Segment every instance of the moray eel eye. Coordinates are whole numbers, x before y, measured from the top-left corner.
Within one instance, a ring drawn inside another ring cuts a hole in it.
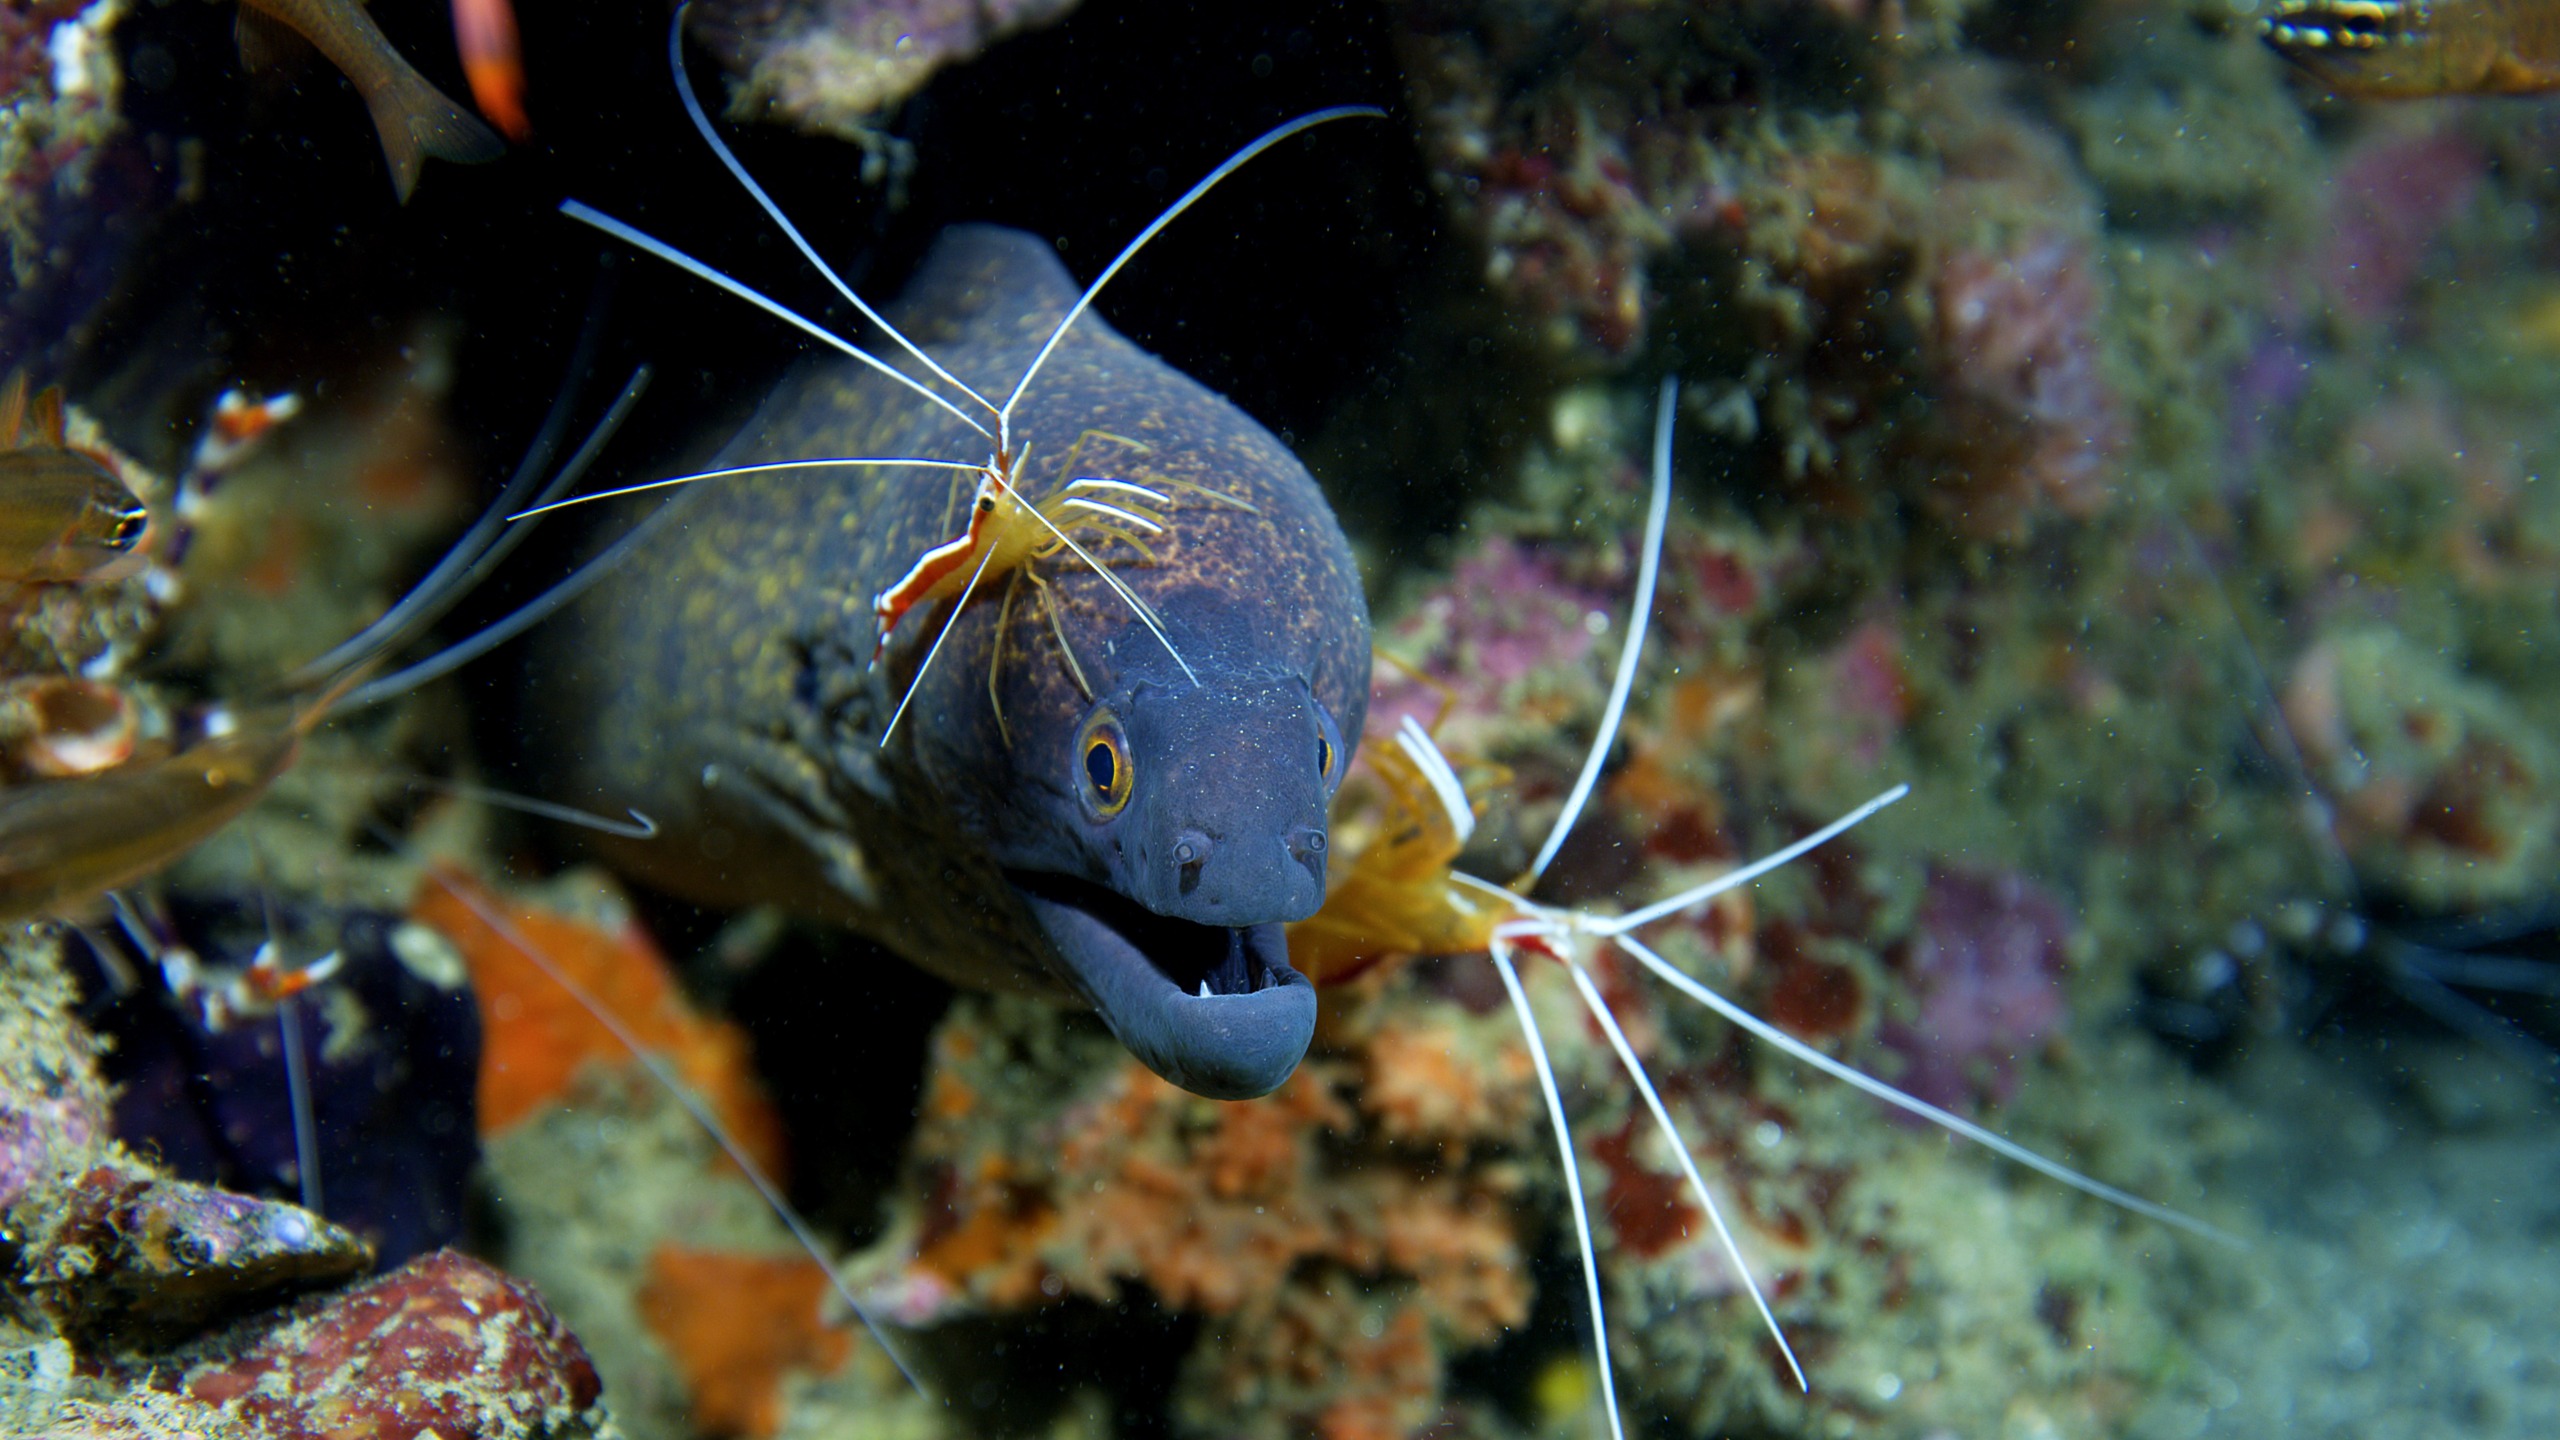
[[[1319,780],[1329,787],[1338,781],[1343,755],[1343,748],[1340,732],[1328,708],[1319,702],[1312,705],[1316,720],[1317,735],[1316,755]]]
[[[1128,756],[1125,738],[1118,722],[1106,714],[1097,716],[1086,728],[1077,745],[1086,785],[1086,800],[1097,815],[1106,819],[1124,810],[1132,794],[1134,775]]]

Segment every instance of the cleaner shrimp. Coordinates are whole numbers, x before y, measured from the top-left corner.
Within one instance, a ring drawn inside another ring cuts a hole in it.
[[[1374,759],[1388,796],[1372,845],[1348,858],[1325,911],[1292,929],[1292,946],[1324,951],[1304,961],[1312,974],[1344,969],[1353,955],[1486,953],[1518,1021],[1554,1135],[1584,1282],[1600,1393],[1613,1440],[1625,1435],[1610,1358],[1597,1252],[1571,1128],[1549,1051],[1521,978],[1521,961],[1532,956],[1565,966],[1583,1006],[1629,1078],[1801,1393],[1812,1384],[1659,1090],[1593,976],[1595,952],[1613,948],[1678,992],[1764,1044],[1921,1120],[2106,1203],[2202,1238],[2233,1244],[2233,1237],[2209,1224],[2078,1172],[1841,1061],[1781,1030],[1678,968],[1639,937],[1644,927],[1688,913],[1805,855],[1908,796],[1911,787],[1897,784],[1803,838],[1720,876],[1618,916],[1543,904],[1527,898],[1575,829],[1615,741],[1642,656],[1667,526],[1677,380],[1665,378],[1656,404],[1647,523],[1626,635],[1601,720],[1575,783],[1528,869],[1509,885],[1496,885],[1453,867],[1478,819],[1467,789],[1428,731],[1409,715]]]
[[[1340,106],[1314,111],[1274,127],[1229,156],[1159,214],[1088,284],[1001,400],[968,385],[898,329],[829,265],[719,135],[694,92],[683,62],[683,30],[689,8],[680,6],[669,26],[667,50],[677,94],[699,136],[758,207],[847,304],[958,398],[697,258],[573,198],[562,203],[561,212],[735,296],[891,380],[957,419],[992,446],[988,459],[976,463],[927,457],[817,457],[711,469],[550,502],[510,517],[522,520],[568,506],[745,474],[834,469],[909,468],[949,472],[969,484],[965,521],[950,539],[930,548],[870,602],[876,626],[872,663],[879,664],[904,618],[919,606],[950,602],[878,741],[887,746],[960,613],[985,581],[1005,580],[1004,613],[1010,616],[1017,588],[1028,581],[1056,626],[1056,613],[1035,564],[1066,552],[1100,578],[1193,682],[1199,680],[1152,605],[1115,574],[1098,552],[1116,543],[1152,559],[1145,537],[1163,533],[1178,494],[1252,511],[1250,501],[1184,481],[1161,490],[1111,477],[1074,474],[1083,439],[1065,456],[1056,482],[1039,496],[1027,493],[1029,446],[1014,432],[1014,414],[1053,354],[1109,282],[1152,240],[1214,187],[1265,151],[1310,128],[1344,118],[1384,116],[1372,106]],[[1122,436],[1084,436],[1133,444]]]

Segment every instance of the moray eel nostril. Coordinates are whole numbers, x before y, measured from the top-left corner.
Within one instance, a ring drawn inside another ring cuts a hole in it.
[[[1288,963],[1282,927],[1321,904],[1326,811],[1364,717],[1370,664],[1368,618],[1346,541],[1311,477],[1273,436],[1224,401],[1085,314],[1012,413],[1025,497],[1038,501],[1079,480],[1143,487],[1165,497],[1163,532],[1101,541],[1094,555],[1153,610],[1160,637],[1088,565],[1066,553],[1036,557],[966,598],[920,605],[872,668],[876,632],[867,605],[950,534],[971,499],[967,472],[836,467],[735,476],[688,487],[630,564],[543,640],[534,675],[543,747],[567,799],[641,808],[663,827],[657,841],[614,846],[618,861],[653,882],[707,904],[769,903],[846,923],[958,984],[1030,989],[1093,1006],[1132,1052],[1171,1081],[1226,1099],[1262,1094],[1288,1077],[1313,1032],[1314,990]],[[1019,232],[964,226],[944,235],[891,318],[945,369],[985,395],[1007,394],[1077,297],[1077,289],[1046,244]],[[989,443],[963,420],[847,360],[790,377],[719,457],[723,467],[834,456],[985,460]],[[909,710],[883,746],[898,699],[922,670]],[[922,663],[947,620],[942,654]]]

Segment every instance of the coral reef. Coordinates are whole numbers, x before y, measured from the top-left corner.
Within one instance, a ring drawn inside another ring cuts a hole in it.
[[[849,1340],[826,1277],[668,1085],[685,1085],[767,1178],[783,1179],[782,1132],[735,1025],[700,1014],[610,881],[590,872],[566,875],[528,896],[496,890],[451,867],[423,877],[414,913],[449,938],[472,977],[485,1028],[479,1111],[491,1201],[502,1230],[501,1259],[539,1289],[590,1348],[623,1432],[640,1440],[679,1435],[774,1436],[786,1417],[785,1399],[816,1378],[832,1378],[840,1402],[895,1415],[917,1403],[873,1346],[848,1366]],[[575,984],[654,1058],[645,1068],[608,1026],[562,987]]]
[[[1953,867],[1935,867],[1923,891],[1914,934],[1900,964],[1916,1013],[1907,1021],[1890,1021],[1879,1030],[1879,1039],[1908,1062],[1895,1081],[1904,1090],[1942,1106],[1960,1106],[1970,1097],[2005,1101],[2015,1092],[2014,1061],[2068,1028],[2067,993],[2063,982],[2075,926],[2056,898],[2022,874],[1978,874]]]
[[[885,1286],[922,1299],[905,1318],[942,1324],[973,1314],[1037,1311],[1073,1297],[1118,1302],[1139,1285],[1163,1304],[1204,1317],[1207,1331],[1184,1365],[1172,1403],[1191,1428],[1225,1433],[1378,1436],[1411,1433],[1437,1416],[1447,1356],[1485,1344],[1528,1314],[1516,1197],[1525,1179],[1503,1139],[1526,1131],[1534,1111],[1526,1056],[1508,1043],[1508,1023],[1444,1000],[1388,1008],[1335,991],[1322,1053],[1273,1096],[1245,1105],[1202,1100],[1156,1079],[1094,1028],[1027,1001],[963,1001],[935,1037],[935,1064],[911,1158],[908,1208],[866,1265],[904,1255]]]
[[[335,974],[291,1011],[226,1016],[216,1004],[220,989],[176,997],[160,986],[134,984],[120,991],[93,954],[85,985],[91,1026],[114,1045],[105,1068],[118,1090],[114,1124],[118,1137],[183,1178],[288,1199],[303,1194],[281,1026],[297,1026],[309,1064],[319,1194],[329,1217],[365,1236],[390,1265],[463,1239],[467,1183],[477,1162],[473,1105],[480,1070],[480,1021],[459,965],[441,969],[433,935],[386,915],[342,913],[277,917],[285,934],[325,936],[336,948]],[[171,941],[215,974],[237,973],[268,940],[269,915],[182,897],[172,905]]]
[[[297,1313],[239,1352],[191,1368],[178,1383],[181,1393],[201,1407],[202,1423],[279,1436],[401,1437],[428,1431],[455,1437],[541,1436],[565,1439],[599,1433],[598,1380],[581,1347],[531,1291],[474,1260],[442,1250]]]
[[[2431,909],[2458,908],[2521,893],[2547,877],[2560,826],[2548,798],[2554,764],[2546,734],[2528,723],[2497,691],[2466,679],[2391,630],[2355,628],[2324,636],[2298,657],[2282,692],[2285,719],[2319,790],[2330,798],[2332,834],[2368,880]]]
[[[0,306],[0,372],[52,373],[62,362],[62,348],[111,288],[144,224],[168,195],[169,183],[157,173],[121,112],[123,80],[113,36],[129,7],[121,0],[41,0],[0,13],[0,237],[5,237],[10,282]]]
[[[737,0],[696,5],[693,24],[734,76],[733,113],[769,116],[805,130],[848,138],[870,147],[878,145],[880,115],[916,92],[940,69],[968,61],[1010,34],[1056,22],[1075,7],[1074,0]]]
[[[53,937],[17,932],[0,958],[0,1156],[12,1188],[0,1217],[0,1344],[10,1380],[0,1417],[22,1431],[144,1437],[215,1433],[279,1439],[325,1435],[412,1436],[424,1426],[455,1437],[589,1436],[603,1430],[594,1374],[578,1346],[529,1292],[473,1261],[442,1251],[386,1275],[278,1311],[277,1301],[361,1276],[374,1257],[359,1237],[304,1210],[166,1177],[106,1136],[107,1094],[92,1040],[74,1019],[74,986],[59,964]]]
[[[1593,1198],[1616,1378],[1637,1427],[1674,1435],[2362,1434],[2552,1430],[2549,1092],[2497,1065],[2551,1039],[2547,1004],[2413,1011],[2384,935],[2484,928],[2548,905],[2558,815],[2560,289],[2548,274],[2553,127],[2514,110],[2346,104],[2294,83],[2227,5],[1408,0],[1385,9],[1428,177],[1458,237],[1411,317],[1409,387],[1361,426],[1505,412],[1466,489],[1422,497],[1347,460],[1337,488],[1367,492],[1379,631],[1374,714],[1435,725],[1484,814],[1461,863],[1497,878],[1520,872],[1594,734],[1636,564],[1644,404],[1658,375],[1678,378],[1680,483],[1649,656],[1588,814],[1536,898],[1608,911],[1706,877],[1901,779],[1915,792],[1841,845],[1646,933],[1671,960],[1799,1039],[2104,1179],[2245,1233],[2250,1249],[2212,1249],[1879,1115],[1613,965],[1594,976],[1655,1078],[1813,1386],[1802,1394],[1560,966],[1523,962]],[[1525,1049],[1482,958],[1361,952],[1327,968],[1317,1049],[1274,1097],[1220,1105],[1155,1082],[1088,1018],[1020,999],[962,996],[936,1024],[902,1163],[852,1175],[779,1117],[843,1111],[895,1132],[906,1108],[838,1075],[852,1035],[740,1029],[744,921],[689,958],[711,921],[634,904],[588,870],[535,880],[544,848],[378,770],[470,773],[459,705],[427,700],[320,732],[266,805],[151,887],[209,973],[240,965],[272,893],[287,951],[348,955],[302,1008],[322,1078],[329,1223],[283,1203],[287,1143],[269,1013],[227,1031],[138,990],[79,1024],[48,933],[11,932],[0,968],[0,1431],[516,1434],[690,1436],[1590,1434],[1598,1423],[1556,1156]],[[11,787],[127,764],[353,630],[458,513],[453,330],[424,326],[403,362],[334,376],[138,574],[1,595],[0,776]],[[0,23],[12,290],[0,350],[37,369],[86,314],[149,192],[122,187],[115,6],[61,3]],[[885,149],[870,120],[933,72],[1067,8],[795,1],[697,10],[744,107]],[[788,1179],[929,1388],[914,1394],[736,1166],[527,950],[596,995],[761,1168]],[[516,1279],[444,1252],[344,1289],[366,1236],[396,1255],[453,1235],[466,1093],[476,1105],[486,1201],[464,1238]],[[364,1218],[358,1186],[440,1184],[433,1228]],[[1393,825],[1374,788],[1334,833],[1346,858]],[[159,522],[185,482],[113,461]],[[2503,1052],[2436,1035],[2436,1014],[2511,1041]]]

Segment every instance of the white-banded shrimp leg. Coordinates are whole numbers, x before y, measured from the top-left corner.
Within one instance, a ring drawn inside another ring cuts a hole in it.
[[[879,741],[880,748],[886,748],[899,722],[907,710],[932,664],[964,610],[995,551],[989,546],[955,601],[944,623],[910,681]]]

